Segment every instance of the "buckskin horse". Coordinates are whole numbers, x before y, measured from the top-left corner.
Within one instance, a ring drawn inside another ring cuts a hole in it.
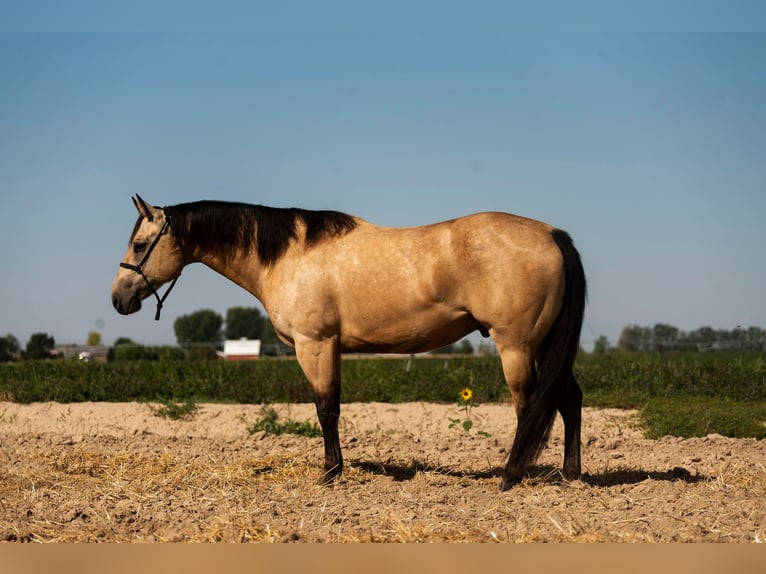
[[[112,288],[112,303],[121,315],[139,312],[144,298],[157,297],[157,320],[164,301],[185,266],[199,261],[255,295],[267,312],[280,339],[295,348],[297,358],[312,388],[324,442],[325,463],[319,482],[327,485],[342,473],[343,463],[338,431],[341,393],[341,352],[418,353],[443,347],[476,330],[494,339],[515,405],[517,428],[512,448],[502,474],[501,489],[506,490],[521,480],[525,467],[533,463],[547,440],[557,411],[562,415],[565,436],[563,475],[572,481],[581,473],[580,444],[582,393],[571,369],[578,351],[586,297],[586,281],[580,257],[567,232],[538,221],[500,212],[485,212],[420,227],[386,228],[338,211],[316,211],[216,201],[199,201],[158,208],[136,196],[133,200],[139,215]],[[168,289],[161,298],[157,289],[170,281]]]

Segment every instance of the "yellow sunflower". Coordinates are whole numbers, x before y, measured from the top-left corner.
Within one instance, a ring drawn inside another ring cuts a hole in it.
[[[465,402],[467,402],[472,398],[473,394],[472,390],[469,388],[464,388],[460,393],[460,398]]]

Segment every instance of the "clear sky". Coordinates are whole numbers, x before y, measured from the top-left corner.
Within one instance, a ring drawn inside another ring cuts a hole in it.
[[[111,308],[110,289],[136,216],[129,196],[136,193],[157,205],[212,199],[346,211],[390,227],[423,224],[482,210],[501,210],[541,219],[569,231],[584,258],[590,293],[582,339],[586,347],[601,333],[615,343],[623,325],[665,322],[687,331],[699,327],[766,326],[766,231],[766,34],[530,33],[506,31],[501,23],[512,13],[489,13],[466,21],[459,10],[431,17],[414,3],[406,19],[365,17],[317,10],[299,23],[264,8],[258,33],[2,33],[0,42],[0,336],[11,332],[24,346],[33,332],[48,332],[60,343],[84,343],[89,331],[100,331],[106,344],[123,335],[145,344],[174,343],[173,320],[205,307],[224,314],[228,307],[258,304],[251,296],[202,265],[187,268],[166,304],[161,321],[155,322],[151,300],[138,315],[122,317]]]

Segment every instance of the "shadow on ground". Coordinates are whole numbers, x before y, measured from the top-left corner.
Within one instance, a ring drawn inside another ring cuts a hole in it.
[[[458,478],[484,479],[502,477],[502,468],[498,467],[481,471],[464,471],[454,468],[440,466],[417,460],[406,463],[371,461],[356,460],[349,463],[353,467],[377,475],[392,477],[394,481],[410,481],[419,473],[431,473]],[[675,482],[680,481],[691,484],[711,480],[707,475],[693,474],[683,467],[675,467],[664,471],[649,471],[642,469],[625,469],[607,470],[596,473],[586,473],[581,476],[580,481],[590,486],[603,487],[636,484],[647,480]],[[527,473],[527,478],[535,482],[564,483],[568,482],[562,477],[559,469],[549,465],[532,466]]]

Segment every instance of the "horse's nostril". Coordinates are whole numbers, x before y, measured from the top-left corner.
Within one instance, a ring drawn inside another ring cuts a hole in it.
[[[112,297],[112,301],[114,308],[118,310],[118,311],[121,310],[121,305],[120,301],[116,295],[113,295]]]

